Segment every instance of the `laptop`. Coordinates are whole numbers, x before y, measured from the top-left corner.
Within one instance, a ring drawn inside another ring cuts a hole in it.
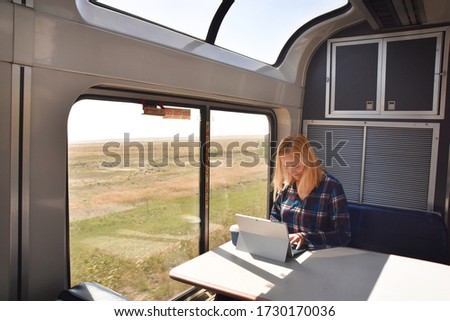
[[[236,249],[244,251],[252,254],[282,262],[285,262],[287,257],[293,257],[306,251],[308,247],[304,246],[297,250],[295,245],[291,246],[289,239],[289,234],[286,224],[279,222],[275,222],[265,219],[240,214],[236,214],[236,217],[239,228],[239,235],[236,246]]]

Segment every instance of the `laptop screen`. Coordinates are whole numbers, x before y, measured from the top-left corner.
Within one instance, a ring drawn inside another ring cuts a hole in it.
[[[269,220],[240,214],[236,214],[237,222],[239,226],[239,236],[236,248],[250,253],[256,255],[272,259],[283,262],[285,262],[290,247],[289,238],[287,227],[284,223],[273,222]]]

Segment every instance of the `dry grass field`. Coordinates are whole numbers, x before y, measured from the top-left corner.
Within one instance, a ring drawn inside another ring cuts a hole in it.
[[[108,149],[121,157],[121,163],[116,166],[104,166],[112,163],[113,157],[105,155],[104,143],[69,144],[69,198],[71,265],[71,283],[76,284],[83,281],[96,281],[117,291],[135,300],[167,300],[189,287],[168,278],[168,272],[172,267],[198,255],[199,215],[199,170],[198,166],[199,148],[195,148],[190,155],[188,148],[180,148],[177,152],[163,148],[162,142],[155,142],[150,157],[148,141],[141,141],[144,153],[138,148],[128,149],[129,166],[124,166],[125,152],[123,147]],[[229,240],[229,226],[235,223],[234,214],[239,212],[257,216],[265,216],[268,183],[266,162],[263,158],[264,148],[247,148],[251,153],[242,154],[240,148],[226,149],[231,144],[241,146],[246,142],[262,142],[256,138],[249,137],[238,140],[232,137],[215,142],[223,147],[223,152],[211,156],[211,164],[222,164],[211,168],[210,215],[210,247],[215,247]],[[155,166],[149,162],[150,158],[161,163],[163,152],[168,156],[167,165]]]

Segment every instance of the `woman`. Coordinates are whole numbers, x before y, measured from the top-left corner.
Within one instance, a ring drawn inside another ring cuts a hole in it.
[[[321,168],[317,156],[306,138],[302,135],[291,135],[283,139],[278,146],[276,160],[276,167],[272,183],[275,198],[270,216],[270,220],[285,222],[288,226],[290,242],[296,245],[297,249],[304,246],[311,250],[347,245],[350,239],[350,228],[346,197],[342,186],[340,182]]]

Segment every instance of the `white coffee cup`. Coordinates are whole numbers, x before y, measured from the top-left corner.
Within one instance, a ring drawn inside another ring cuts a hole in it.
[[[230,231],[232,244],[235,246],[236,246],[239,234],[239,226],[237,224],[233,224],[235,225],[230,226]]]

